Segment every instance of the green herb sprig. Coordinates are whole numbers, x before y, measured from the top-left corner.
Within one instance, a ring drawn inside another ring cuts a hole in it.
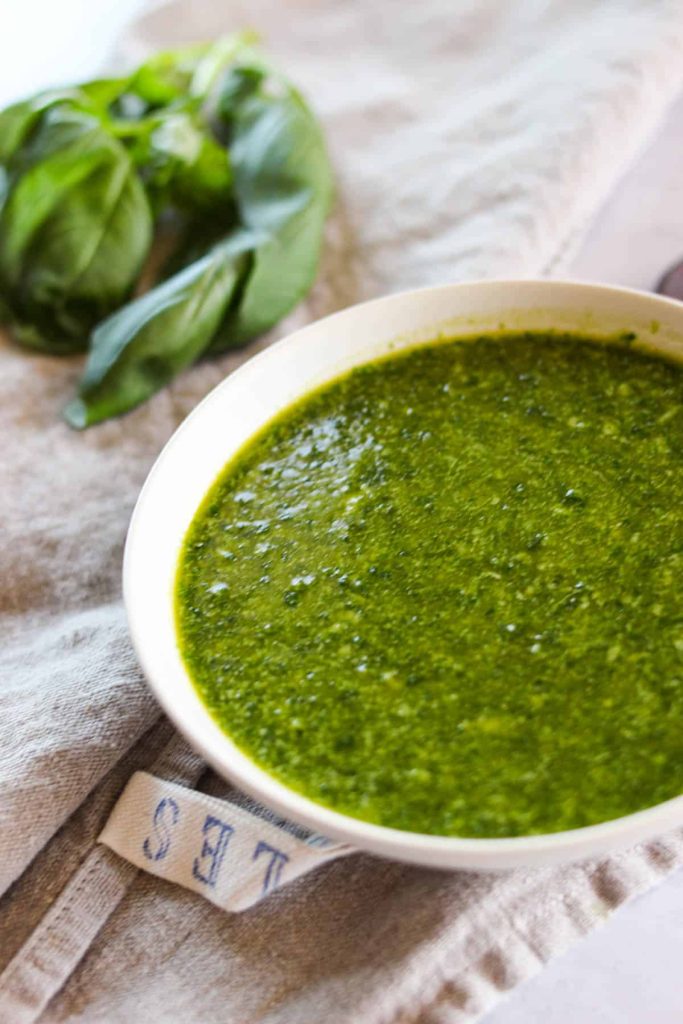
[[[54,354],[89,350],[77,396],[66,407],[65,418],[74,427],[83,428],[136,407],[200,357],[240,346],[277,323],[308,291],[316,275],[324,224],[332,198],[332,177],[321,130],[301,94],[266,62],[247,34],[157,54],[125,78],[93,81],[73,88],[44,93],[0,111],[0,317],[25,345]],[[140,276],[159,235],[174,240],[153,288],[140,295]]]

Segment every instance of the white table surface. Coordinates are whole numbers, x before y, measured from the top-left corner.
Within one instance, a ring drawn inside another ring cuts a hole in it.
[[[550,964],[538,976],[513,992],[485,1018],[484,1024],[681,1024],[683,1020],[683,872],[678,872],[657,888],[616,912],[607,923]],[[568,272],[571,277],[651,289],[665,268],[683,257],[683,96],[637,161],[630,167],[596,220]],[[0,105],[45,85],[96,74],[99,62],[123,26],[144,4],[144,0],[0,0]]]

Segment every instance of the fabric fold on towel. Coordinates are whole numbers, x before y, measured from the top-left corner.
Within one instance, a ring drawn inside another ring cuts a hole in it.
[[[47,923],[54,898],[70,911],[69,888],[119,792],[134,770],[148,770],[171,733],[144,685],[127,637],[120,595],[120,563],[127,522],[143,479],[163,444],[196,402],[245,358],[289,330],[347,304],[404,288],[482,277],[535,275],[565,267],[589,220],[683,84],[683,8],[678,0],[531,0],[522,5],[496,0],[424,0],[419,4],[286,0],[183,0],[154,10],[133,29],[119,51],[132,62],[153,48],[253,26],[274,57],[306,91],[323,121],[338,182],[338,195],[318,284],[306,302],[272,334],[243,352],[198,366],[127,418],[76,435],[58,417],[79,373],[79,361],[29,354],[3,338],[0,377],[3,478],[0,500],[3,526],[0,671],[0,900],[1,968],[24,954],[48,964],[52,942],[67,941]],[[0,981],[0,1019],[119,1023],[135,1019],[186,1024],[212,1019],[286,1024],[314,1019],[343,1023],[472,1021],[507,991],[615,908],[683,863],[682,837],[674,835],[595,864],[499,876],[441,874],[358,855],[326,865],[238,917],[225,914],[189,892],[132,871],[118,900],[111,900],[65,972],[53,971],[49,985]],[[200,785],[216,796],[229,795],[229,787],[207,772]]]

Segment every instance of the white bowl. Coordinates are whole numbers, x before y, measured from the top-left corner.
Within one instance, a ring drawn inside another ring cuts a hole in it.
[[[321,833],[383,856],[433,866],[482,870],[551,863],[588,856],[662,832],[683,822],[683,796],[619,819],[571,831],[505,839],[472,839],[416,834],[370,824],[323,807],[285,786],[251,761],[214,722],[193,687],[177,648],[173,609],[174,578],[183,537],[203,496],[228,460],[254,432],[295,399],[346,370],[394,349],[431,340],[442,333],[464,336],[498,328],[541,330],[555,328],[605,335],[634,330],[639,337],[633,344],[683,358],[683,304],[630,290],[584,284],[543,281],[492,281],[446,286],[398,294],[350,308],[300,330],[245,363],[213,391],[180,426],[155,463],[142,490],[130,524],[124,560],[124,596],[134,645],[152,690],[174,724],[217,771],[264,804]]]

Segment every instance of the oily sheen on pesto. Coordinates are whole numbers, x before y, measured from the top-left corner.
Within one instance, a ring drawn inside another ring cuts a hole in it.
[[[435,342],[359,368],[294,404],[247,444],[210,489],[187,533],[178,569],[176,603],[178,643],[189,673],[213,717],[249,756],[284,783],[329,807],[378,824],[433,834],[496,837],[551,832],[613,819],[683,792],[683,587],[683,369],[620,345],[557,334],[519,334]]]

